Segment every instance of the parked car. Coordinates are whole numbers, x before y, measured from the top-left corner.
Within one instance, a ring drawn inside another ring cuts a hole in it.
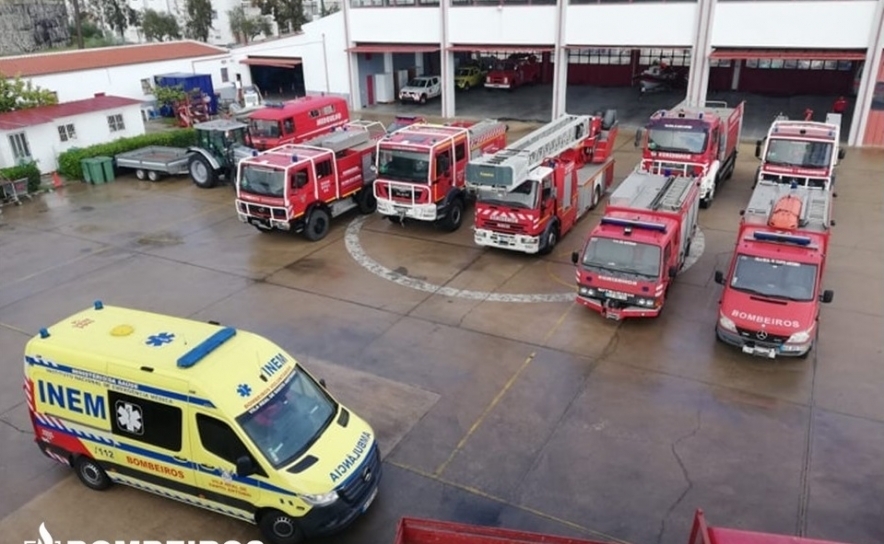
[[[433,98],[441,96],[441,81],[439,76],[421,76],[413,79],[405,86],[400,89],[399,96],[400,102],[417,102],[423,104]]]
[[[458,69],[455,76],[455,85],[458,90],[468,90],[474,87],[482,86],[486,74],[487,73],[477,66],[465,66]]]

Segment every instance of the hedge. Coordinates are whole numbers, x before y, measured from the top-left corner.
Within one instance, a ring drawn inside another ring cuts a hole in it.
[[[128,138],[123,138],[110,142],[83,148],[72,148],[58,155],[58,172],[67,179],[74,180],[83,180],[81,160],[101,156],[107,156],[114,157],[119,154],[152,145],[176,147],[187,147],[196,144],[196,131],[190,128],[146,134]]]
[[[28,180],[27,187],[29,193],[35,193],[40,189],[41,181],[41,174],[39,169],[34,162],[28,163],[8,168],[0,169],[0,175],[6,179],[13,181],[25,178]]]

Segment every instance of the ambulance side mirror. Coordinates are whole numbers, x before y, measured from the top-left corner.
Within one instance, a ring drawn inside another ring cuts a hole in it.
[[[641,144],[641,142],[643,134],[643,128],[642,130],[641,128],[636,131],[634,143],[634,147],[638,148]]]
[[[576,251],[575,251],[571,253],[571,259],[572,263],[576,265],[578,263],[579,259],[579,253]]]
[[[833,290],[824,290],[820,298],[821,302],[824,303],[830,303],[832,302],[834,298],[834,294]]]
[[[762,140],[758,140],[756,141],[755,152],[755,157],[759,159],[761,159],[761,151],[763,142]]]
[[[723,272],[716,270],[714,274],[714,279],[715,283],[723,285],[724,283],[724,277]]]
[[[252,460],[249,456],[242,456],[237,459],[236,464],[236,475],[239,477],[246,477],[256,473],[257,471],[255,466]]]

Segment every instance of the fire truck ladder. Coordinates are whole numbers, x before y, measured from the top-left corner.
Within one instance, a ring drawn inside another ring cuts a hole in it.
[[[575,146],[589,135],[591,116],[585,115],[565,115],[533,132],[494,154],[481,156],[473,160],[467,165],[466,176],[467,184],[475,186],[492,187],[509,191],[514,189],[528,178],[530,171],[540,165],[545,158],[553,157]]]
[[[683,204],[684,198],[691,186],[696,181],[691,178],[676,176],[670,176],[649,206],[651,210],[658,210],[662,209],[671,212],[679,210]]]

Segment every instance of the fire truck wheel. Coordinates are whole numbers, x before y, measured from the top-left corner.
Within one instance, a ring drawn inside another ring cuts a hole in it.
[[[600,187],[596,186],[593,191],[592,199],[590,209],[593,210],[597,207],[600,201],[601,195]]]
[[[271,544],[298,544],[304,540],[303,533],[293,518],[277,510],[270,510],[261,517],[259,523],[259,527],[264,538]]]
[[[551,253],[554,249],[556,245],[557,241],[557,230],[555,225],[552,225],[546,233],[544,237],[543,244],[540,251],[542,255],[547,255]]]
[[[142,180],[146,179],[146,174],[145,170],[141,169],[137,169],[135,173],[137,179]]]
[[[304,230],[304,234],[307,239],[311,241],[318,241],[324,238],[329,231],[330,225],[330,217],[327,211],[322,208],[317,207],[311,211]]]
[[[449,232],[454,232],[459,228],[462,222],[464,206],[463,200],[459,198],[455,198],[449,205],[448,211],[441,223],[442,228]]]
[[[75,460],[74,465],[75,472],[82,483],[91,489],[100,491],[109,488],[112,484],[112,482],[104,470],[91,458],[84,456],[80,456]]]
[[[195,153],[190,158],[188,169],[193,182],[200,188],[212,188],[215,184],[215,171],[209,163],[206,158],[199,154]]]
[[[371,214],[375,212],[377,208],[377,201],[370,186],[367,186],[361,190],[357,198],[357,202],[360,213],[365,214]]]

